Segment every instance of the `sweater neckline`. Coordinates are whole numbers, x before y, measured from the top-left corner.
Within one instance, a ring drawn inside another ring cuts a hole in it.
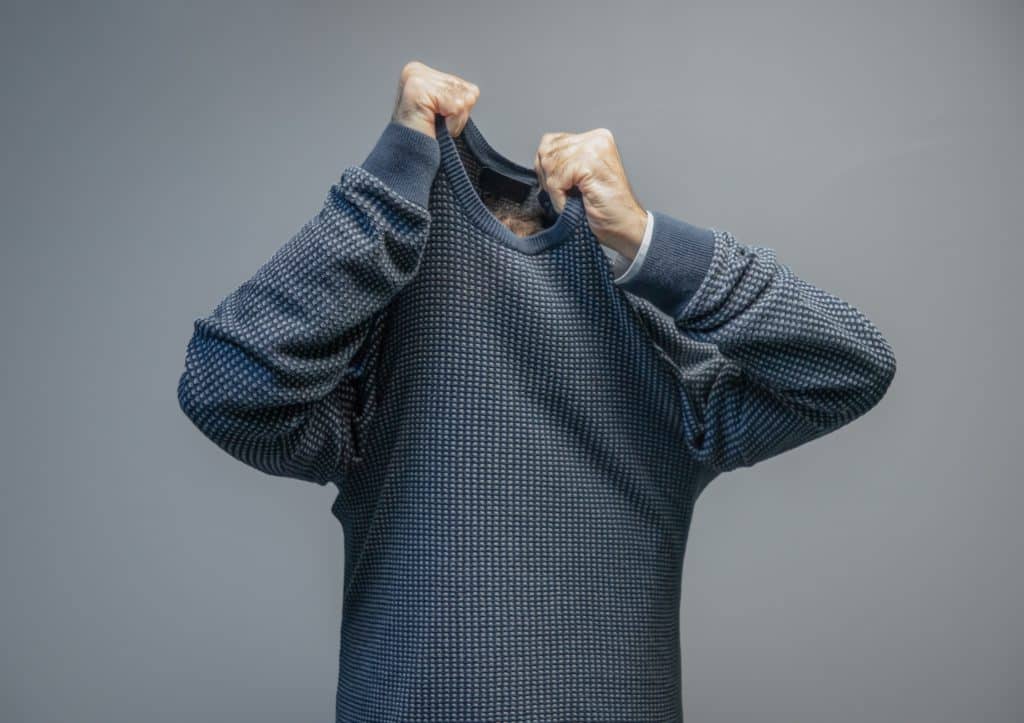
[[[444,116],[435,113],[435,132],[440,148],[442,166],[451,184],[457,202],[470,221],[491,238],[514,250],[529,255],[536,254],[557,246],[569,238],[586,217],[584,204],[577,188],[570,189],[566,196],[566,203],[553,224],[531,235],[519,236],[499,220],[486,205],[475,189],[453,138],[448,132]],[[470,116],[461,133],[469,150],[480,164],[514,179],[533,185],[539,183],[534,169],[521,165],[501,154],[488,143]]]

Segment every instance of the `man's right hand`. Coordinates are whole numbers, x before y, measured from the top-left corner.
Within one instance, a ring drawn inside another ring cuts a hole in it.
[[[480,94],[478,86],[461,78],[434,69],[418,61],[409,61],[401,71],[397,98],[391,120],[435,138],[435,114],[445,116],[445,121],[449,134],[454,137],[460,135]]]

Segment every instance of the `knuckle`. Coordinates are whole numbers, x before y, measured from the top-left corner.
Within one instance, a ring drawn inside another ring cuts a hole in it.
[[[407,78],[412,75],[419,72],[424,65],[418,60],[411,60],[404,65],[401,71],[402,77]]]
[[[457,94],[456,92],[457,88],[454,82],[451,78],[441,78],[437,88],[437,94],[443,99],[445,103],[450,104],[455,102]]]
[[[418,94],[426,87],[426,79],[422,75],[413,73],[405,79],[404,87],[407,93]]]

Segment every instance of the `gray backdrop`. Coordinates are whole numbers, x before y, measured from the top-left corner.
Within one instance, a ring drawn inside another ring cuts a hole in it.
[[[682,609],[684,702],[688,723],[1021,721],[1024,626],[1021,619],[1024,481],[1013,458],[1021,399],[1020,271],[1024,156],[1020,140],[1024,14],[1021,2],[833,4],[622,3],[605,8],[586,3],[396,4],[375,0],[372,8],[310,2],[276,8],[5,4],[0,31],[3,165],[2,328],[4,344],[0,720],[9,721],[333,721],[343,553],[341,528],[329,512],[335,490],[251,471],[207,442],[180,411],[174,394],[193,320],[249,276],[313,214],[345,166],[361,162],[388,120],[401,64],[415,58],[478,83],[483,91],[473,117],[495,147],[529,166],[543,131],[612,128],[640,202],[700,224],[724,227],[746,242],[771,246],[798,274],[860,307],[891,340],[899,362],[895,382],[879,407],[834,435],[714,481],[698,502],[685,565]]]

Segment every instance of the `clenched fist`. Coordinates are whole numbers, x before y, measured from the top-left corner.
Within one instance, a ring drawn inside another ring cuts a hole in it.
[[[647,212],[636,198],[629,183],[612,132],[605,128],[599,128],[578,134],[562,132],[543,134],[535,158],[534,167],[541,184],[550,196],[554,206],[560,213],[564,206],[566,191],[575,186],[581,191],[589,225],[600,242],[630,259],[634,257],[642,241],[647,222]]]
[[[447,129],[452,137],[460,135],[468,120],[470,113],[480,94],[478,86],[461,78],[434,69],[418,61],[411,61],[402,68],[395,106],[391,120],[435,137],[435,113],[444,116]]]

